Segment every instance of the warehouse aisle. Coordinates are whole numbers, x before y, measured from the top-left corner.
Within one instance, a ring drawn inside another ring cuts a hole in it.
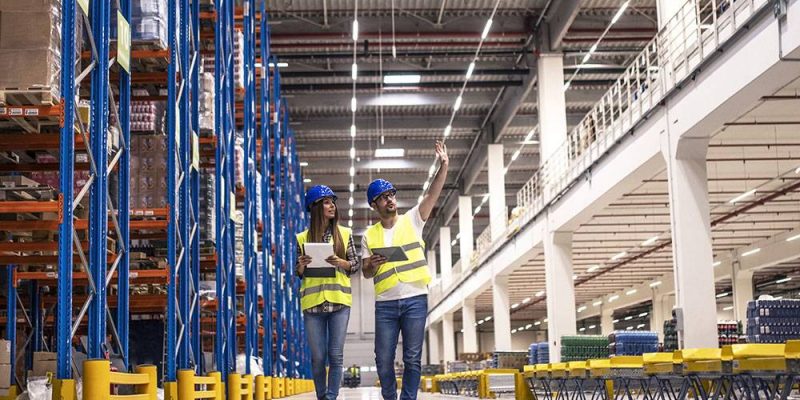
[[[381,400],[380,389],[376,387],[363,387],[353,389],[345,388],[341,389],[339,396],[339,400]],[[417,397],[420,400],[448,399],[452,400],[467,399],[467,397],[445,395],[426,393],[422,393]],[[315,395],[311,393],[304,394],[290,397],[287,399],[300,400],[311,400],[315,399]]]

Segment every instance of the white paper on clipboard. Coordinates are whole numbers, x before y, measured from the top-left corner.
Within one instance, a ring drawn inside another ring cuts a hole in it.
[[[312,268],[331,267],[325,260],[334,254],[333,245],[332,243],[304,243],[304,254],[311,257],[312,259],[311,263],[307,266]]]

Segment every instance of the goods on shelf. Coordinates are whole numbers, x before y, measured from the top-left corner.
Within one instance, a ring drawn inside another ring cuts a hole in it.
[[[421,375],[424,376],[432,376],[445,373],[444,372],[444,366],[440,364],[431,364],[427,365],[422,365],[421,370]]]
[[[537,344],[537,349],[536,351],[537,355],[537,359],[536,364],[545,364],[549,363],[549,342],[541,342]]]
[[[527,352],[512,351],[510,352],[494,352],[491,358],[492,368],[499,369],[517,369],[522,370],[527,361]]]
[[[739,337],[741,333],[741,327],[738,321],[719,321],[717,325],[718,327],[718,339],[720,347],[726,345],[739,343]]]
[[[528,354],[528,363],[529,365],[533,365],[537,364],[537,343],[533,343],[529,345]]]
[[[603,358],[607,358],[609,353],[609,340],[607,336],[599,335],[579,335],[575,336],[563,336],[561,339],[561,362],[580,361],[591,359]]]
[[[130,182],[131,208],[162,208],[167,206],[167,157],[166,140],[164,136],[156,135],[137,135],[130,138],[131,157]]]
[[[658,351],[659,342],[657,333],[650,331],[616,331],[609,336],[609,350],[610,355],[625,356],[635,356]]]
[[[164,132],[163,125],[164,127],[165,106],[164,102],[150,101],[132,101],[131,106],[130,122],[131,120],[130,131],[136,133],[141,132],[156,133],[160,134]]]
[[[215,123],[214,111],[215,109],[215,85],[214,74],[210,72],[205,72],[200,75],[199,102],[200,126],[200,131],[213,131]]]
[[[747,314],[747,332],[748,342],[755,343],[782,343],[788,340],[800,338],[800,300],[781,299],[779,300],[756,300],[748,303]]]
[[[131,18],[130,25],[132,42],[149,44],[157,48],[166,49],[168,40],[167,33],[167,23],[168,15],[167,0],[141,0],[132,2]],[[111,37],[115,39],[117,36],[117,28],[116,23],[111,23]],[[117,10],[116,2],[112,2],[112,15],[115,15]]]
[[[458,359],[459,361],[476,362],[487,360],[492,358],[492,353],[459,353]]]
[[[673,318],[665,321],[663,326],[664,334],[664,341],[663,345],[666,352],[674,351],[678,349],[678,338],[676,326],[676,322]]]
[[[4,340],[0,339],[0,391],[4,391],[10,387],[11,365],[10,366],[11,359],[10,355],[11,349],[11,344],[8,340]]]

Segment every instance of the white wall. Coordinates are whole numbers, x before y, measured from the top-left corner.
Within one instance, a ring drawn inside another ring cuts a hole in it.
[[[528,331],[523,331],[511,335],[512,345],[512,351],[527,351],[531,343],[544,341],[546,337],[546,332]],[[493,332],[481,332],[479,335],[479,352],[491,352],[495,350],[494,345],[494,336]]]

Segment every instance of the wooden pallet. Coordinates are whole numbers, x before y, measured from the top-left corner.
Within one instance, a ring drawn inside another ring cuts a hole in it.
[[[0,105],[32,105],[51,106],[58,103],[58,98],[54,96],[55,88],[49,87],[10,87],[6,88],[0,88]]]

